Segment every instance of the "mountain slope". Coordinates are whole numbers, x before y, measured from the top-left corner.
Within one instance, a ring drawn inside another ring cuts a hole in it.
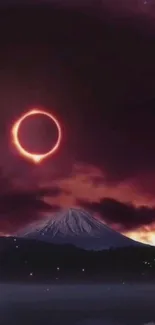
[[[97,250],[108,249],[111,247],[118,247],[133,246],[142,245],[122,235],[111,229],[92,216],[88,212],[78,209],[72,209],[58,213],[51,218],[41,223],[32,225],[19,234],[18,233],[19,237],[23,237],[40,240],[51,243],[60,244],[65,244],[69,243],[81,248]]]

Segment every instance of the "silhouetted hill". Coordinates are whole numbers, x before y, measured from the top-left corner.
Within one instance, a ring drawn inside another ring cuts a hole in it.
[[[9,237],[11,238],[0,238],[0,275],[1,281],[43,281],[59,282],[70,281],[121,281],[131,280],[146,281],[155,279],[155,251],[154,247],[132,247],[106,250],[97,252],[93,251],[86,251],[75,247],[71,245],[55,245],[33,240],[19,239]]]

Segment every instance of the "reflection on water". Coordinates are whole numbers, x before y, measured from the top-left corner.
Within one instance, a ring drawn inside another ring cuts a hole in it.
[[[99,311],[95,312],[91,312],[90,310],[84,312],[73,310],[69,311],[55,310],[48,308],[44,307],[43,310],[41,307],[37,308],[37,306],[32,306],[32,308],[25,308],[26,306],[22,305],[18,310],[17,306],[13,306],[5,310],[1,311],[0,316],[0,325],[61,325],[155,325],[155,322],[150,321],[146,321],[141,316],[139,310],[137,314],[135,314],[135,311],[130,310],[131,317],[129,317],[128,312],[126,315],[126,309],[122,310],[122,315],[121,313],[117,313],[112,310],[107,313],[106,311],[104,312]],[[146,315],[146,319],[151,320],[152,316]]]
[[[75,324],[78,325],[118,325],[118,323],[110,322],[109,321],[102,318],[98,319],[93,319],[93,320],[91,319],[83,320]]]
[[[114,322],[103,319],[105,318],[102,318],[98,319],[86,319],[81,321],[75,324],[78,325],[120,325],[118,324],[123,325],[121,324],[116,321]],[[150,323],[140,324],[143,325],[155,325],[155,322],[148,322]],[[127,323],[127,321],[124,321],[124,325],[128,324]]]
[[[109,285],[30,285],[20,285],[0,284],[0,325],[155,325],[155,311],[154,307],[155,295],[155,285],[111,285],[109,291]]]

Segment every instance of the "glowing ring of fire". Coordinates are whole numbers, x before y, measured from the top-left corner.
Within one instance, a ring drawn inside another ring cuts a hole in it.
[[[13,126],[12,131],[13,141],[16,147],[20,154],[36,163],[38,163],[42,161],[44,159],[55,153],[59,146],[61,141],[62,136],[61,129],[60,125],[57,119],[51,114],[45,111],[37,109],[35,109],[28,112],[18,119]],[[55,123],[58,130],[58,137],[57,141],[55,145],[51,150],[44,154],[37,154],[31,153],[25,150],[20,143],[19,138],[19,130],[23,121],[28,117],[33,115],[37,115],[39,114],[44,115],[50,118]]]

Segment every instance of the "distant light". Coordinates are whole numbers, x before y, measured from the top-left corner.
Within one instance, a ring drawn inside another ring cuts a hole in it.
[[[20,246],[16,246],[17,250],[19,247]]]
[[[56,278],[57,281],[59,278]]]
[[[82,272],[85,272],[85,269],[83,267]]]
[[[61,268],[57,267],[57,271],[61,270],[59,269]]]
[[[14,240],[15,243],[17,241],[15,237]]]
[[[48,291],[49,291],[49,288],[45,289]]]
[[[33,276],[33,272],[32,273],[31,271],[30,276]]]

